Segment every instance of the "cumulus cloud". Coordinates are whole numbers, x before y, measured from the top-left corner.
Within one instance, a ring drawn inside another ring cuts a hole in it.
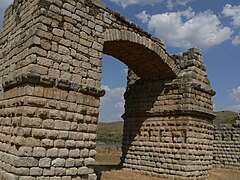
[[[196,13],[191,9],[193,8],[189,8],[184,11],[172,12],[165,13],[152,15],[147,14],[147,12],[142,12],[137,15],[142,21],[147,19],[141,19],[141,14],[145,14],[146,17],[149,17],[147,22],[148,29],[154,33],[154,35],[163,40],[170,46],[181,48],[187,48],[195,46],[205,49],[215,45],[219,44],[231,38],[232,31],[230,27],[223,27],[220,21],[216,15],[212,11],[208,10],[208,11]]]
[[[111,98],[116,98],[123,99],[123,95],[125,91],[125,88],[123,87],[118,87],[113,89],[109,88],[110,87],[106,85],[102,85],[102,87],[105,91],[105,95],[106,96],[102,97],[102,101],[107,101],[113,99]]]
[[[100,118],[99,116],[100,121],[116,121],[121,119],[121,116],[124,112],[124,99],[123,95],[125,91],[125,88],[123,87],[111,88],[109,86],[105,85],[102,86],[102,87],[106,92],[105,96],[101,98],[100,113]]]
[[[229,91],[230,95],[231,98],[234,104],[234,105],[231,106],[226,109],[228,109],[234,111],[240,112],[240,103],[239,105],[240,101],[240,86],[239,86],[235,88],[234,88]]]
[[[235,36],[233,40],[232,39],[232,44],[235,46],[240,45],[240,32],[239,35]]]
[[[119,109],[124,109],[124,102],[119,102],[115,104],[115,107]]]
[[[240,86],[236,88],[234,88],[230,91],[230,95],[233,100],[235,101],[239,101],[240,103]]]
[[[173,7],[181,5],[181,6],[185,6],[186,5],[191,1],[193,0],[168,0],[167,2],[167,6],[169,9],[173,9]]]
[[[110,1],[115,3],[123,7],[123,8],[127,8],[125,7],[132,5],[136,5],[138,4],[143,6],[145,5],[149,5],[147,4],[153,5],[159,3],[166,3],[167,8],[172,9],[176,6],[183,6],[187,5],[190,1],[194,1],[192,0],[169,0],[165,1],[161,0],[110,0]]]
[[[240,27],[240,5],[238,6],[233,6],[229,4],[226,4],[225,7],[224,7],[222,12],[224,16],[229,17],[231,17],[232,21],[232,24],[237,27]]]
[[[142,5],[146,5],[148,4],[153,5],[157,3],[161,3],[163,1],[161,0],[110,0],[110,1],[115,3],[123,7],[124,8],[125,8],[130,5],[134,5],[138,4]]]
[[[135,16],[144,23],[147,23],[149,20],[151,16],[148,14],[147,13],[146,10],[143,11]]]

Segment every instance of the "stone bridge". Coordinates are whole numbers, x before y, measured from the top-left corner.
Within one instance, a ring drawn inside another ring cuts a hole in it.
[[[120,15],[106,8],[104,4],[97,0],[14,0],[13,4],[6,9],[0,43],[0,168],[0,180],[8,180],[63,179],[86,179],[93,180],[97,178],[92,166],[95,162],[96,132],[99,112],[100,98],[105,93],[101,88],[102,58],[103,54],[111,55],[123,62],[129,67],[128,82],[125,95],[124,132],[121,163],[123,168],[128,168],[148,174],[167,178],[186,179],[206,178],[212,165],[213,135],[212,118],[213,120],[211,97],[216,93],[211,89],[200,50],[195,48],[190,49],[181,55],[171,55],[166,51],[162,41],[153,37]]]

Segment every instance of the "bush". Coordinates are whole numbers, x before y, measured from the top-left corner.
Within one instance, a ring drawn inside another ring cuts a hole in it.
[[[118,143],[122,142],[122,135],[118,133],[111,133],[103,132],[99,132],[97,135],[97,141],[100,142],[111,142]]]

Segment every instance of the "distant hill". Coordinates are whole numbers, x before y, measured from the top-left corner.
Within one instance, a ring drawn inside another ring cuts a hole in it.
[[[121,121],[117,121],[115,122],[99,122],[98,125],[98,132],[107,132],[118,133],[122,133],[123,131],[123,123],[125,122]]]
[[[215,120],[214,120],[213,124],[233,124],[235,121],[238,115],[238,113],[231,111],[221,111],[219,112],[215,112],[216,116]]]
[[[100,122],[98,123],[97,136],[97,141],[100,142],[116,142],[114,143],[122,142],[123,128],[123,121],[118,121],[116,122]]]
[[[100,142],[122,142],[123,126],[124,122],[122,121],[119,121],[115,122],[100,122],[98,123],[97,136],[97,141]],[[216,124],[233,124],[238,116],[236,112],[228,111],[222,111],[218,112],[215,112],[216,116],[216,117],[213,123]]]

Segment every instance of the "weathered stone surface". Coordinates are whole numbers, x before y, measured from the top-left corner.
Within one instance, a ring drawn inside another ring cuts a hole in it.
[[[51,163],[51,159],[49,158],[41,158],[39,161],[39,167],[43,167],[41,168],[45,167],[44,168],[50,167]]]
[[[166,50],[162,41],[153,37],[120,15],[106,8],[101,1],[69,0],[65,1],[59,0],[23,1],[15,0],[13,5],[6,12],[0,40],[0,162],[0,176],[4,173],[3,179],[37,180],[68,180],[77,178],[93,180],[97,179],[93,169],[88,167],[95,163],[95,156],[97,121],[99,113],[100,97],[105,94],[101,87],[102,61],[103,54],[112,55],[129,66],[127,88],[124,96],[125,100],[123,151],[122,163],[123,167],[140,171],[147,174],[173,179],[186,179],[205,178],[212,163],[213,146],[212,105],[211,97],[215,94],[210,85],[200,50],[194,47],[181,55],[170,55]],[[214,148],[220,150],[214,153],[213,162],[230,166],[239,166],[238,155],[225,155],[224,149],[231,153],[235,152],[235,143],[239,137],[238,128],[234,126],[223,134],[224,140],[218,139],[223,130],[220,128],[214,142]],[[223,142],[229,140],[231,146]]]
[[[240,164],[239,159],[240,159],[239,148],[240,140],[239,142],[240,132],[240,118],[239,116],[234,124],[226,124],[214,125],[214,131],[213,152],[213,166],[219,167],[232,168],[239,168]]]

